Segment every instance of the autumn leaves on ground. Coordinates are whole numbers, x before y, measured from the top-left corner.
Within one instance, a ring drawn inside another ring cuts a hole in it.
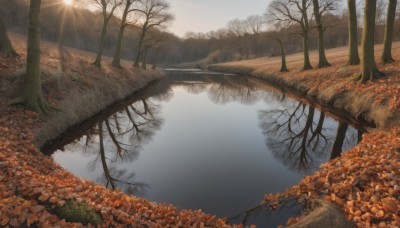
[[[105,227],[128,224],[153,227],[178,226],[186,227],[202,225],[216,227],[226,226],[224,221],[198,211],[188,210],[181,211],[170,205],[157,204],[116,191],[112,191],[75,177],[60,167],[49,157],[44,156],[32,142],[37,140],[38,133],[48,122],[35,113],[16,107],[7,106],[21,86],[21,79],[14,72],[23,67],[26,56],[22,55],[16,59],[1,57],[1,66],[0,151],[0,225],[42,225],[81,226],[101,223]],[[329,91],[331,104],[335,106],[337,94],[345,95],[355,88],[359,97],[372,99],[371,107],[388,110],[395,115],[384,115],[378,125],[379,130],[365,135],[360,145],[336,159],[322,166],[320,171],[313,175],[305,178],[300,184],[280,194],[266,196],[265,201],[273,200],[281,196],[293,195],[321,199],[335,203],[343,209],[349,219],[362,227],[376,225],[397,227],[399,223],[399,209],[400,185],[399,181],[400,135],[398,120],[400,86],[398,78],[400,67],[398,63],[378,67],[387,75],[374,83],[360,84],[352,81],[358,66],[345,66],[340,48],[327,51],[333,63],[332,67],[305,72],[294,70],[289,73],[277,73],[276,64],[260,64],[260,60],[267,62],[275,59],[257,59],[252,61],[215,66],[229,70],[246,69],[252,74],[269,80],[274,79],[283,85],[290,80],[294,89],[298,86],[311,97],[318,97],[321,93]],[[53,51],[52,44],[46,43],[42,49],[44,76],[44,95],[51,104],[61,108],[64,100],[79,97],[87,91],[96,87],[102,77],[112,80],[123,77],[138,83],[138,72],[133,72],[128,65],[125,70],[116,70],[107,66],[102,71],[90,65],[91,55],[71,49],[67,50],[71,58],[66,61],[65,72],[59,80],[54,76],[57,68],[57,54]],[[76,210],[85,215],[81,223],[72,224],[66,221],[70,214],[65,214],[61,209],[64,204],[70,206],[71,202],[83,204]],[[18,53],[25,53],[25,41],[22,37],[12,36]],[[296,55],[288,57],[288,68],[293,69],[297,68]],[[376,116],[363,112],[357,116],[372,121]],[[159,76],[149,74],[145,81]],[[290,219],[293,224],[300,219]],[[312,64],[315,56],[311,54]],[[396,42],[395,50],[400,46]],[[82,94],[73,94],[79,90]],[[57,87],[58,82],[64,86]]]
[[[44,156],[33,142],[41,144],[59,134],[69,126],[90,116],[106,107],[99,105],[88,108],[89,103],[83,103],[85,97],[102,96],[109,104],[123,98],[151,81],[161,77],[160,72],[150,70],[146,72],[132,68],[128,62],[123,62],[125,69],[117,69],[104,65],[102,70],[90,64],[93,58],[91,54],[73,49],[66,50],[64,72],[61,76],[57,78],[58,58],[55,44],[47,43],[42,44],[42,63],[43,89],[44,96],[51,105],[62,110],[46,118],[21,107],[7,106],[18,93],[23,83],[18,72],[23,68],[26,58],[26,40],[22,37],[13,34],[12,38],[14,46],[20,57],[14,59],[0,56],[0,166],[0,226],[8,225],[17,227],[23,224],[30,226],[51,226],[58,225],[62,227],[85,226],[89,224],[101,224],[106,227],[128,224],[139,227],[192,226],[190,225],[224,226],[225,222],[203,212],[189,210],[179,211],[171,205],[151,203],[146,200],[126,195],[118,191],[112,191],[88,181],[81,180],[54,163],[53,158]],[[74,103],[74,115],[82,115],[66,121],[68,103]],[[73,207],[71,211],[66,210],[71,206],[71,202],[83,204]],[[51,129],[50,133],[42,134],[43,128]],[[70,223],[66,221],[80,221],[80,223]],[[83,114],[81,109],[89,109]],[[103,94],[92,93],[98,90]]]
[[[354,222],[358,227],[368,227],[374,225],[382,227],[398,227],[400,223],[400,84],[400,62],[383,65],[378,63],[378,67],[385,75],[374,81],[363,84],[353,81],[359,71],[359,66],[346,66],[347,54],[347,47],[327,50],[327,56],[333,66],[309,71],[300,71],[303,61],[301,53],[288,56],[287,63],[290,72],[279,73],[280,58],[262,58],[244,61],[212,65],[208,69],[219,71],[249,75],[262,78],[281,87],[291,89],[322,104],[332,106],[360,120],[365,120],[376,124],[377,128],[364,135],[361,143],[353,149],[342,154],[342,156],[321,166],[321,170],[313,175],[307,177],[296,186],[282,193],[266,196],[264,200],[268,202],[284,196],[294,196],[322,199],[333,203],[342,208],[348,219]],[[393,47],[394,59],[400,59],[400,43],[394,43]],[[318,52],[310,52],[311,63],[315,64],[318,60]],[[382,45],[376,45],[376,57],[381,55]],[[297,223],[301,218],[291,219],[288,223]]]
[[[12,49],[4,25],[0,23],[0,49],[7,56],[0,56],[0,226],[60,226],[64,227],[100,225],[104,227],[117,226],[148,227],[225,227],[225,221],[204,213],[200,210],[179,210],[171,205],[152,203],[146,200],[107,189],[76,177],[56,164],[52,158],[44,156],[38,149],[42,144],[61,134],[68,128],[92,116],[117,100],[122,99],[154,80],[162,77],[162,73],[156,70],[145,71],[148,50],[155,49],[157,57],[160,32],[151,28],[160,26],[174,17],[168,12],[169,4],[163,1],[127,1],[125,12],[142,12],[141,26],[135,65],[123,61],[124,68],[119,68],[119,61],[113,61],[114,68],[104,62],[112,63],[105,56],[101,62],[106,36],[106,28],[115,9],[123,3],[119,1],[97,1],[103,10],[103,25],[95,66],[90,63],[95,58],[92,54],[62,47],[62,41],[58,45],[40,42],[40,0],[30,0],[28,42],[22,37],[14,34],[11,39],[19,58]],[[378,226],[385,227],[398,227],[400,223],[400,116],[400,62],[376,66],[373,56],[374,49],[376,1],[365,1],[364,21],[361,62],[361,66],[349,66],[345,63],[358,64],[358,56],[347,60],[347,48],[328,49],[325,56],[323,32],[327,25],[323,23],[324,14],[335,9],[334,0],[324,1],[328,10],[320,10],[319,1],[285,1],[273,0],[266,13],[276,28],[296,26],[304,39],[303,56],[296,54],[287,57],[287,67],[291,72],[278,73],[280,62],[277,58],[265,58],[210,66],[212,70],[243,74],[262,78],[282,88],[287,88],[319,103],[331,106],[356,119],[363,120],[376,124],[377,128],[364,135],[360,144],[340,157],[322,165],[319,171],[282,193],[266,196],[264,201],[269,202],[284,196],[297,196],[310,199],[320,199],[337,204],[345,213],[346,217],[360,227]],[[308,55],[308,42],[309,30],[315,25],[318,30],[319,52]],[[388,7],[388,24],[385,34],[385,49],[392,50],[390,34],[393,30],[395,7]],[[349,33],[354,39],[357,35],[357,18],[355,12],[355,1],[349,1]],[[127,14],[122,17],[117,50],[121,49],[121,43]],[[282,55],[284,51],[281,38],[289,35],[281,28],[274,39],[280,43]],[[400,43],[393,45],[394,60],[400,59],[399,51]],[[350,42],[349,53],[357,53],[357,42]],[[291,218],[289,224],[305,221],[305,218]],[[133,2],[144,4],[138,8],[129,8]],[[293,8],[301,19],[297,19],[291,15]],[[321,69],[311,70],[317,61]],[[245,37],[247,33],[239,32],[237,38]],[[378,46],[376,56],[380,56],[382,47]],[[314,15],[307,15],[312,4]],[[119,60],[122,54],[117,51],[115,59]],[[48,116],[29,111],[27,107]],[[385,58],[391,63],[391,57],[388,53]],[[25,108],[8,104],[23,104]],[[141,58],[143,71],[138,68]],[[357,76],[364,83],[354,81]],[[145,32],[154,33],[154,37]],[[281,67],[282,72],[288,69]]]

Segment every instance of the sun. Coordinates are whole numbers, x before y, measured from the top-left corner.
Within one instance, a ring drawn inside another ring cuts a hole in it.
[[[72,5],[73,1],[74,0],[64,0],[64,4],[68,5]]]

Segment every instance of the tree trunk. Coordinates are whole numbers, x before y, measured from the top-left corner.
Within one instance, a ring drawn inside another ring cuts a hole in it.
[[[142,69],[146,70],[147,68],[147,58],[148,48],[145,48],[143,52],[142,64],[141,68],[142,66]]]
[[[6,27],[2,17],[0,15],[0,53],[1,53],[8,57],[14,57],[18,56],[18,55],[14,49],[8,36]]]
[[[119,32],[117,41],[116,50],[113,58],[112,65],[112,66],[120,68],[122,68],[121,63],[120,65],[120,60],[122,41],[124,32],[126,25],[126,20],[129,10],[129,6],[131,5],[127,5],[125,9],[122,17],[121,24]]]
[[[155,70],[156,70],[157,66],[158,59],[159,53],[160,52],[157,48],[156,51],[154,58],[152,69]]]
[[[304,61],[304,65],[302,69],[303,70],[307,70],[312,69],[312,68],[309,57],[308,39],[308,31],[304,31],[303,38],[303,47]]]
[[[383,53],[381,59],[382,63],[390,63],[394,62],[394,60],[392,56],[392,50],[393,34],[393,30],[396,12],[397,0],[389,0],[387,16],[387,22],[385,32]]]
[[[110,185],[112,190],[115,190],[115,185],[113,181],[113,179],[110,174],[106,159],[104,144],[103,133],[103,123],[99,123],[98,125],[99,131],[99,137],[100,143],[99,141],[100,147],[100,151],[99,151],[103,169],[104,173],[105,181],[106,179],[106,185],[107,189]]]
[[[340,122],[337,130],[337,134],[334,142],[331,154],[331,158],[329,159],[333,159],[339,157],[343,149],[343,144],[345,139],[346,133],[348,129],[348,124]]]
[[[300,147],[300,156],[299,158],[301,167],[307,169],[308,165],[307,152],[307,145],[308,137],[309,133],[312,128],[314,118],[315,110],[316,109],[311,106],[309,106],[309,111],[307,116],[307,120],[303,130],[302,131],[302,136],[303,136]]]
[[[359,130],[358,131],[358,135],[357,133],[358,139],[357,137],[358,141],[356,142],[360,143],[362,141],[362,137],[364,133],[363,131]]]
[[[141,58],[142,52],[142,45],[145,35],[146,31],[144,26],[142,29],[142,32],[139,40],[137,54],[134,64],[134,67],[139,67],[139,63]]]
[[[362,56],[359,76],[356,79],[357,81],[360,80],[364,83],[370,80],[374,80],[376,76],[380,76],[381,74],[376,66],[374,55],[374,41],[376,9],[376,0],[365,0],[364,19],[364,26],[361,46],[362,50]]]
[[[348,14],[349,12],[348,18],[349,34],[349,38],[348,51],[349,49],[348,56],[348,60],[347,64],[350,65],[358,65],[360,62],[360,60],[358,52],[358,36],[357,19],[356,8],[356,4],[355,0],[348,0]]]
[[[307,4],[308,0],[302,0],[302,11],[303,21],[302,25],[303,33],[303,43],[304,61],[304,65],[302,70],[307,70],[312,69],[312,68],[309,57],[308,38],[309,28],[309,24],[307,12]]]
[[[245,58],[246,60],[249,59],[250,52],[249,47],[248,40],[246,39],[249,39],[245,37],[244,40],[245,38],[245,51],[246,57]]]
[[[65,36],[65,25],[66,13],[67,8],[63,8],[62,16],[59,25],[60,27],[58,41],[58,47],[59,61],[58,65],[57,82],[58,90],[60,87],[60,79],[62,75],[64,67],[64,50],[63,48]]]
[[[315,20],[317,24],[318,34],[318,45],[319,57],[318,68],[322,68],[325,67],[330,66],[329,62],[328,62],[325,54],[324,37],[324,31],[321,18],[321,15],[319,11],[320,10],[319,1],[320,0],[313,0],[313,1]]]
[[[125,29],[125,26],[123,26],[122,28],[121,26],[119,33],[117,43],[116,49],[112,62],[112,66],[120,68],[122,68],[120,61],[121,59],[121,50],[123,34]]]
[[[282,41],[280,39],[276,39],[277,42],[279,43],[281,55],[281,67],[280,72],[288,72],[289,70],[287,69],[286,62],[286,58],[284,49]]]
[[[97,67],[101,67],[101,63],[102,55],[104,47],[104,43],[107,31],[107,27],[108,21],[105,15],[104,17],[102,31],[100,36],[98,48],[96,58],[94,62],[92,63]]]
[[[22,95],[11,104],[24,104],[27,108],[42,114],[48,113],[51,109],[46,103],[42,95],[41,84],[40,55],[40,43],[41,39],[40,18],[40,14],[41,0],[31,0],[30,3],[29,17],[28,36],[27,59],[27,66],[26,73],[24,77],[24,87],[22,91]]]

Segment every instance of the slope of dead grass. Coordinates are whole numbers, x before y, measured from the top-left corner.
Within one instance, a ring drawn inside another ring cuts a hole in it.
[[[105,56],[103,70],[94,67],[89,63],[93,58],[93,54],[65,47],[65,60],[63,64],[63,73],[60,74],[57,50],[54,44],[42,42],[42,76],[44,96],[49,103],[61,110],[49,116],[43,117],[19,107],[11,107],[7,105],[11,100],[17,96],[22,87],[23,79],[22,71],[26,60],[26,43],[25,38],[18,35],[12,34],[12,39],[17,51],[21,56],[15,59],[11,59],[0,56],[0,226],[76,227],[87,226],[79,223],[71,223],[57,216],[56,210],[57,206],[64,206],[68,201],[84,202],[98,214],[102,216],[102,227],[120,226],[139,227],[178,227],[201,226],[224,227],[225,221],[199,211],[187,210],[180,211],[171,205],[152,203],[144,199],[126,195],[118,191],[112,191],[76,177],[55,163],[51,157],[44,156],[38,149],[43,143],[56,137],[62,133],[68,128],[92,116],[118,100],[123,99],[152,81],[164,77],[161,71],[142,71],[138,69],[133,69],[130,62],[124,61],[124,69],[116,69],[109,66],[110,59]]]
[[[353,117],[373,122],[377,125],[377,129],[364,135],[360,144],[340,157],[322,165],[320,171],[303,179],[299,184],[279,194],[267,195],[263,201],[267,202],[278,199],[283,196],[293,196],[322,199],[334,203],[342,209],[349,220],[353,221],[358,227],[400,227],[400,221],[400,105],[400,62],[386,65],[378,65],[379,69],[384,72],[385,76],[375,81],[364,84],[353,82],[354,78],[358,72],[360,66],[346,66],[347,47],[327,50],[327,56],[332,66],[322,69],[316,69],[308,71],[300,71],[303,62],[302,53],[287,56],[287,65],[291,71],[287,73],[279,73],[280,58],[265,58],[211,65],[209,70],[252,76],[262,78],[278,86],[290,89],[322,104],[331,106]],[[400,60],[400,43],[396,42],[393,51],[395,59]],[[302,226],[301,218],[293,218],[288,222]],[[316,66],[317,58],[317,52],[311,52],[312,63]],[[379,44],[376,48],[376,57],[380,56],[383,47]]]
[[[359,70],[359,66],[346,66],[347,52],[347,48],[344,47],[327,50],[327,58],[333,66],[321,69],[316,69],[309,71],[300,71],[303,61],[303,57],[301,53],[294,54],[287,57],[287,64],[290,72],[286,73],[280,73],[280,58],[262,58],[250,60],[211,65],[209,69],[215,71],[219,71],[251,76],[259,77],[278,85],[290,88],[299,92],[322,103],[328,104],[347,113],[352,116],[360,119],[364,119],[370,122],[375,122],[379,129],[384,129],[400,125],[400,118],[397,112],[400,108],[400,62],[384,65],[379,65],[379,69],[387,75],[371,83],[362,84],[352,81]],[[393,51],[395,59],[400,59],[400,41],[394,44]],[[315,66],[317,63],[317,52],[313,51],[311,54],[311,61]],[[382,45],[377,45],[376,50],[377,63],[381,53]]]
[[[27,225],[44,227],[48,226],[79,227],[85,225],[76,223],[69,223],[56,215],[55,208],[69,201],[85,202],[98,214],[102,216],[103,227],[118,226],[143,227],[225,227],[225,221],[197,210],[179,210],[171,205],[159,204],[107,189],[76,177],[56,164],[51,157],[44,156],[37,147],[72,125],[92,115],[116,100],[122,98],[160,76],[158,72],[147,73],[131,69],[126,61],[124,70],[114,69],[105,64],[102,71],[89,65],[92,54],[71,49],[67,49],[64,73],[57,78],[58,56],[53,44],[44,43],[42,50],[43,57],[43,88],[46,99],[54,106],[61,108],[64,112],[58,113],[46,119],[36,114],[18,107],[7,107],[8,102],[16,96],[22,84],[22,78],[14,72],[24,66],[25,41],[23,37],[13,36],[18,52],[22,54],[19,59],[7,59],[0,56],[0,226],[14,226]],[[356,147],[342,156],[322,166],[320,171],[306,178],[296,186],[282,193],[266,196],[264,200],[268,201],[287,195],[292,195],[323,199],[334,203],[341,207],[349,219],[361,227],[375,226],[398,227],[400,223],[400,132],[398,127],[399,91],[397,75],[400,67],[397,63],[381,67],[388,75],[377,82],[364,85],[352,83],[351,79],[358,68],[340,66],[344,61],[345,52],[341,49],[328,51],[328,57],[335,66],[324,69],[305,72],[295,71],[285,74],[276,74],[279,64],[278,60],[269,59],[270,64],[264,65],[264,59],[213,66],[213,70],[221,70],[258,76],[302,92],[306,95],[360,117],[375,121],[381,130],[365,134],[361,143]],[[301,66],[301,54],[289,56],[289,67],[293,69]],[[358,110],[365,106],[378,110]],[[294,218],[289,222],[296,223],[301,219]],[[395,44],[395,51],[399,49],[399,44]]]

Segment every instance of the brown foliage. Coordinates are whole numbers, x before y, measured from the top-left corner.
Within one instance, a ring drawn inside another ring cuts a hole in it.
[[[7,106],[8,101],[12,99],[12,95],[20,86],[20,79],[12,80],[12,73],[23,65],[25,55],[15,60],[0,59],[9,62],[0,69],[0,81],[6,81],[2,88],[0,108],[0,226],[37,226],[84,227],[84,224],[75,224],[66,222],[55,215],[55,207],[63,205],[70,200],[86,203],[102,216],[104,222],[101,227],[121,226],[158,227],[187,227],[194,226],[225,227],[225,221],[204,213],[200,210],[179,210],[171,205],[153,203],[141,198],[126,195],[119,190],[113,191],[76,177],[55,163],[53,159],[42,154],[33,142],[38,130],[43,127],[46,121],[36,113],[19,108]],[[107,81],[113,78],[138,77],[134,72],[128,69],[122,70],[107,67],[102,71],[90,65],[91,54],[71,49],[66,57],[65,70],[61,75],[59,81],[63,87],[58,88],[52,72],[57,68],[57,52],[53,44],[45,43],[42,50],[44,74],[44,85],[45,97],[54,105],[59,104],[72,95],[71,90],[76,89],[83,91],[92,89],[99,85],[100,81]],[[25,43],[23,39],[13,37],[17,42],[16,46],[20,53],[25,53]],[[137,78],[137,82],[146,80]]]

